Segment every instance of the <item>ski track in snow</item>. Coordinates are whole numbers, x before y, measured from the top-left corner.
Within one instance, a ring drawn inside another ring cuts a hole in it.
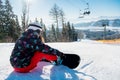
[[[50,46],[54,48],[58,49],[63,52],[68,53],[72,53],[80,55],[81,59],[81,63],[80,64],[77,68],[73,70],[68,68],[68,67],[62,65],[58,66],[55,66],[47,62],[39,62],[36,68],[30,72],[28,73],[18,73],[14,71],[9,62],[9,57],[14,46],[14,43],[0,43],[0,80],[119,80],[120,78],[120,61],[119,63],[120,58],[119,49],[120,49],[120,45],[111,45],[99,43],[95,41],[87,40],[82,40],[81,42],[55,43],[46,43]]]

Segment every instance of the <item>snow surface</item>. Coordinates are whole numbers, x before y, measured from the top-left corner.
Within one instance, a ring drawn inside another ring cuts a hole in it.
[[[68,67],[62,65],[58,66],[51,65],[50,63],[46,62],[39,62],[36,68],[30,72],[28,73],[18,73],[14,71],[9,62],[9,58],[12,50],[14,46],[14,43],[0,43],[0,80],[120,80],[120,46],[119,44],[117,45],[104,44],[99,42],[88,40],[82,40],[81,42],[55,43],[47,43],[48,45],[52,47],[60,50],[65,53],[72,53],[80,55],[81,59],[81,63],[80,64],[77,68],[73,70],[68,68]]]

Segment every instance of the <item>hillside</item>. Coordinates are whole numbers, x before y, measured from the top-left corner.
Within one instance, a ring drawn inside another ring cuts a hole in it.
[[[72,53],[80,55],[81,59],[81,62],[79,66],[74,70],[73,70],[61,65],[62,66],[54,66],[47,62],[40,62],[36,68],[32,71],[29,73],[20,73],[14,72],[10,64],[9,63],[9,57],[12,50],[14,46],[14,43],[0,43],[0,80],[119,80],[120,78],[119,73],[120,75],[120,61],[119,63],[120,58],[119,49],[120,49],[120,45],[108,44],[102,44],[104,43],[88,40],[82,40],[81,42],[77,42],[59,43],[46,43],[50,46],[60,50],[63,52],[68,53]]]
[[[120,18],[119,17],[114,19],[108,18],[102,18],[95,21],[86,22],[80,23],[75,24],[75,27],[102,27],[104,25],[102,24],[107,24],[107,26],[118,27],[120,27]]]

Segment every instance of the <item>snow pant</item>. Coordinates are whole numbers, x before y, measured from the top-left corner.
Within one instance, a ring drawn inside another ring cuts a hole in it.
[[[30,65],[26,67],[22,68],[14,68],[15,71],[19,72],[24,73],[28,72],[36,67],[38,62],[42,60],[42,59],[46,59],[48,61],[53,61],[57,60],[57,56],[55,55],[46,54],[41,52],[35,52],[34,56],[32,57]]]

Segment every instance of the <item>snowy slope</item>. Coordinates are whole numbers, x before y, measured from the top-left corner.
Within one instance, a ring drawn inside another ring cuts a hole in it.
[[[14,43],[0,43],[0,80],[119,80],[120,78],[120,53],[119,48],[120,50],[120,45],[114,45],[104,44],[89,40],[83,40],[80,42],[60,43],[48,43],[50,46],[60,50],[63,52],[68,53],[72,53],[77,54],[81,56],[81,62],[79,66],[74,70],[73,70],[61,65],[62,66],[54,66],[47,62],[42,62],[38,63],[38,65],[34,70],[29,73],[20,73],[14,72],[11,66],[10,67],[9,58],[10,54],[14,46]]]

